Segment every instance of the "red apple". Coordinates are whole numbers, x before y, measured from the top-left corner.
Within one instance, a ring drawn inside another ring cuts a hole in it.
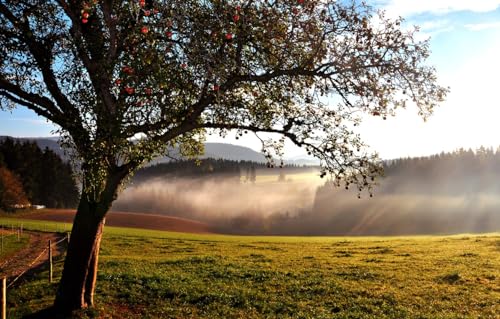
[[[150,88],[146,88],[145,91],[146,95],[152,95],[152,89]]]
[[[167,37],[170,38],[172,37],[173,33],[171,31],[167,31],[166,34]]]
[[[118,85],[120,85],[122,82],[123,81],[119,78],[115,80],[115,84]]]
[[[186,63],[182,63],[181,66],[181,68],[186,68],[187,66],[187,64]]]
[[[226,33],[225,38],[227,40],[232,40],[233,36],[232,33]]]
[[[133,87],[126,87],[125,89],[126,93],[130,95],[134,94],[135,90]]]
[[[239,21],[240,17],[239,15],[233,15],[233,20],[235,23]]]
[[[219,91],[220,88],[219,85],[214,85],[213,88],[214,91]]]
[[[134,70],[134,69],[128,66],[124,66],[123,68],[122,66],[122,71],[125,73],[129,74],[133,74]]]
[[[150,31],[149,30],[148,27],[144,26],[141,28],[141,33],[146,34]]]
[[[89,17],[89,13],[88,12],[84,12],[82,15],[82,16],[84,19],[88,19]]]
[[[83,18],[81,21],[83,21],[81,22],[85,24],[88,23],[88,19]]]
[[[151,13],[150,10],[145,10],[144,13],[145,16],[150,16]]]

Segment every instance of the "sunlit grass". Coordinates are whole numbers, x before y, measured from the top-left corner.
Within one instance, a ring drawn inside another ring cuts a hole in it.
[[[167,232],[107,227],[102,245],[97,292],[98,313],[107,318],[395,318],[495,318],[500,311],[500,234],[476,235],[395,237],[266,237],[180,234]],[[56,285],[45,282],[46,275],[42,273],[39,278],[34,278],[9,292],[9,318],[16,318],[51,304]],[[26,227],[42,227],[43,222],[30,224],[23,221]],[[62,260],[56,262],[56,275],[60,275]],[[0,218],[0,223],[13,221]],[[67,226],[50,225],[62,229]]]

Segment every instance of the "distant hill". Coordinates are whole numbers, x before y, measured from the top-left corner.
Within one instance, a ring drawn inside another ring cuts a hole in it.
[[[244,160],[253,162],[264,163],[265,159],[264,155],[251,149],[247,147],[239,146],[231,144],[221,143],[205,143],[205,154],[200,158],[205,158],[224,159],[238,161]],[[148,165],[153,165],[168,162],[172,160],[167,157],[160,157],[150,162],[152,163]],[[173,157],[176,158],[177,151],[171,152]]]
[[[255,151],[250,148],[226,143],[205,143],[205,154],[200,158],[205,158],[224,159],[238,161],[249,161],[263,163],[266,161],[264,156],[262,153]],[[48,148],[56,153],[64,160],[68,159],[64,152],[64,150],[59,146],[57,137],[44,137],[22,138],[18,138],[10,137],[16,140],[26,141],[27,140],[36,142],[38,146],[42,149]],[[303,165],[317,165],[319,162],[306,158],[297,157],[290,160],[284,161],[288,164]],[[166,157],[161,157],[152,161],[149,165],[152,165],[170,161],[170,159]],[[0,140],[7,138],[9,136],[0,136]]]
[[[205,155],[202,157],[209,158],[218,158],[239,161],[243,160],[257,162],[265,162],[265,158],[263,154],[255,151],[247,147],[239,146],[230,144],[222,143],[205,143]]]

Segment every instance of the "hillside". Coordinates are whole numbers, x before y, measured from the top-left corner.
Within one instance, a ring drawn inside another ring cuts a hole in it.
[[[238,161],[250,161],[260,163],[265,163],[265,158],[263,154],[247,147],[224,143],[205,143],[205,154],[200,158],[205,158],[224,159]],[[19,138],[9,137],[16,140],[25,141],[34,141],[42,150],[48,148],[53,151],[66,161],[68,159],[64,151],[57,142],[59,138],[55,137],[47,137]],[[287,164],[302,165],[316,165],[319,163],[316,160],[305,157],[299,156],[284,160]],[[152,161],[147,165],[153,165],[171,161],[171,159],[167,157],[160,157]],[[0,136],[0,141],[8,137],[9,136]],[[170,152],[174,155],[178,153],[174,150]]]
[[[222,143],[205,143],[205,155],[201,158],[208,158],[236,160],[236,161],[245,160],[257,162],[265,162],[264,156],[260,153],[246,147]],[[67,158],[65,155],[63,150],[58,143],[58,138],[54,137],[42,138],[44,137],[22,138],[9,137],[15,140],[26,141],[34,141],[42,150],[48,148],[56,153],[63,158]],[[151,162],[151,165],[170,161],[170,159],[166,157],[162,157]],[[0,141],[8,137],[10,136],[0,136]]]

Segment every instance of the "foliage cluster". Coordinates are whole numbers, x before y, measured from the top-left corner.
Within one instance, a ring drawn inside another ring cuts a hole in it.
[[[14,174],[9,170],[5,167],[1,166],[0,162],[0,209],[7,210],[12,210],[18,207],[25,207],[29,205],[29,202],[24,191],[19,177]]]
[[[41,150],[35,142],[24,141],[26,142],[15,141],[9,138],[0,140],[0,154],[3,159],[4,167],[19,177],[23,192],[26,194],[26,199],[32,204],[39,204],[55,208],[74,208],[78,201],[79,192],[74,178],[73,171],[69,163],[63,162],[59,156],[49,149]]]
[[[352,1],[212,1],[92,1],[84,2],[48,1],[35,4],[31,1],[15,1],[0,4],[0,15],[5,22],[0,29],[0,42],[4,48],[0,66],[0,107],[25,106],[58,125],[81,157],[89,197],[99,201],[108,181],[124,178],[144,162],[167,147],[178,147],[183,154],[199,155],[205,133],[225,134],[233,128],[241,135],[248,132],[279,134],[282,138],[262,139],[263,150],[269,160],[273,151],[279,157],[283,152],[284,140],[288,139],[320,160],[323,174],[330,173],[338,179],[361,189],[371,189],[372,179],[380,173],[376,154],[368,154],[364,144],[351,126],[361,122],[360,112],[386,118],[407,105],[415,105],[420,115],[426,118],[445,97],[448,89],[437,84],[435,69],[425,64],[429,54],[428,43],[415,40],[415,30],[401,30],[401,19],[393,20],[362,2]],[[136,144],[130,141],[138,136],[142,137]]]

